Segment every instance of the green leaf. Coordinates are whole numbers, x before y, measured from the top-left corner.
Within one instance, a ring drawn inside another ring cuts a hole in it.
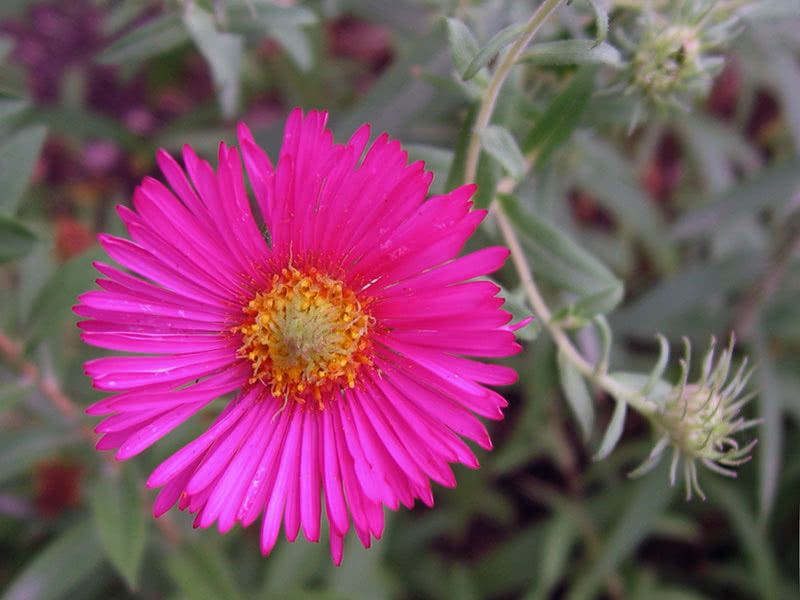
[[[569,600],[586,600],[595,597],[594,592],[621,563],[633,553],[659,519],[674,495],[674,488],[670,488],[668,482],[668,461],[663,461],[660,467],[646,478],[637,481],[635,491],[609,535],[595,562],[580,575],[568,596]],[[612,489],[609,493],[617,495],[621,492]]]
[[[29,106],[28,101],[10,93],[4,91],[0,88],[0,122],[11,117],[16,115],[24,109]]]
[[[221,108],[224,117],[231,117],[235,112],[239,102],[240,79],[241,63],[243,48],[243,40],[240,35],[218,31],[212,15],[193,4],[188,4],[183,17],[183,21],[187,30],[201,53],[209,65]]]
[[[139,61],[167,52],[189,41],[189,37],[180,14],[176,12],[171,12],[158,17],[132,30],[100,53],[95,58],[98,62],[106,64],[121,64]]]
[[[625,421],[627,403],[621,399],[617,399],[615,407],[610,421],[597,452],[591,457],[596,461],[603,460],[611,453],[618,443],[623,432]]]
[[[140,565],[144,554],[146,538],[146,531],[140,492],[140,484],[134,463],[127,462],[120,472],[106,472],[96,483],[91,491],[91,503],[95,522],[100,539],[110,561],[122,576],[131,590],[136,590]]]
[[[20,222],[0,214],[0,263],[24,257],[32,250],[37,240],[36,235],[27,228]]]
[[[449,45],[452,59],[457,72],[462,75],[464,74],[479,50],[477,41],[467,25],[463,22],[455,18],[447,18],[447,28]]]
[[[58,450],[81,442],[82,440],[74,430],[66,430],[62,428],[40,427],[8,431],[4,431],[0,439],[0,483],[9,479],[28,469],[41,459],[46,457]]]
[[[462,74],[462,78],[465,82],[475,76],[481,68],[487,64],[491,58],[499,52],[502,48],[518,39],[525,31],[526,23],[512,25],[502,30],[493,36],[478,52],[467,66]]]
[[[498,197],[501,206],[520,233],[520,240],[529,257],[532,269],[536,275],[580,296],[587,299],[582,306],[588,308],[602,306],[609,310],[614,307],[608,302],[597,303],[598,294],[603,298],[622,298],[622,282],[613,275],[610,270],[574,242],[558,229],[529,212],[522,210],[515,199],[510,196],[502,195]],[[608,292],[615,287],[619,292]],[[588,313],[584,317],[594,316]]]
[[[419,144],[404,144],[403,149],[408,153],[409,161],[421,160],[425,162],[425,170],[434,172],[434,178],[429,193],[432,194],[442,194],[446,192],[445,185],[445,181],[453,163],[454,155],[453,150],[429,145]]]
[[[33,302],[26,321],[25,330],[27,337],[25,348],[29,349],[37,344],[46,334],[58,331],[62,322],[71,316],[71,306],[77,302],[77,296],[92,287],[97,274],[91,263],[108,257],[98,245],[69,260],[54,273],[44,285]]]
[[[282,28],[270,26],[269,31],[270,35],[277,41],[300,70],[306,72],[310,70],[313,65],[313,52],[307,36],[303,30],[296,28]]]
[[[480,141],[483,148],[505,168],[514,179],[518,179],[522,178],[525,172],[525,159],[516,141],[510,132],[502,126],[495,125],[491,125],[479,133]]]
[[[643,191],[637,175],[630,163],[610,144],[588,135],[580,135],[573,145],[575,154],[568,173],[580,186],[600,202],[614,217],[622,229],[630,232],[645,248],[650,259],[661,272],[670,273],[677,268],[678,258],[675,246],[668,236],[664,218],[658,210],[655,202]]]
[[[579,424],[584,442],[590,438],[593,430],[595,417],[594,404],[583,376],[560,350],[557,357],[561,386],[567,400]]]
[[[13,408],[17,404],[29,393],[32,388],[31,384],[19,382],[0,383],[0,413]]]
[[[589,40],[581,40],[572,39],[540,42],[529,47],[519,58],[518,62],[541,65],[573,65],[596,64],[620,68],[624,66],[620,53],[617,49],[606,42],[597,43]]]
[[[607,37],[609,25],[609,20],[608,13],[606,9],[606,4],[604,0],[589,0],[594,10],[596,19],[597,35],[596,37],[598,45],[599,44],[605,41]]]
[[[766,167],[754,178],[747,180],[720,194],[701,207],[690,212],[681,218],[672,230],[679,239],[689,239],[705,236],[710,232],[726,227],[737,220],[756,215],[763,210],[769,208],[780,210],[794,198],[800,186],[800,159],[795,159],[783,163]]]
[[[223,598],[227,600],[241,600],[243,597],[237,585],[233,571],[225,556],[214,547],[206,544],[202,545],[194,544],[172,549],[167,556],[165,565],[167,571],[186,597],[195,600],[218,600]]]
[[[86,519],[71,527],[47,545],[23,570],[12,582],[2,597],[2,600],[54,600],[62,597],[82,581],[89,577],[102,561],[103,553],[90,520]]]
[[[39,125],[23,128],[5,139],[0,145],[0,214],[11,216],[15,214],[19,201],[31,175],[42,146],[46,133],[45,127]]]
[[[554,98],[537,120],[535,125],[526,137],[522,146],[526,154],[536,149],[537,155],[536,163],[540,166],[547,162],[553,152],[568,140],[579,123],[593,90],[596,71],[595,67],[586,67],[579,70],[572,79],[566,89]]]

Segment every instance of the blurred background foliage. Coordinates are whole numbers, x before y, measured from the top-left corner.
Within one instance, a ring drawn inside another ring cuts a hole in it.
[[[213,407],[137,458],[121,463],[93,449],[93,422],[82,409],[99,398],[80,365],[100,352],[80,343],[71,308],[78,294],[93,285],[98,232],[123,234],[113,206],[127,203],[141,177],[156,174],[155,149],[178,151],[185,142],[212,158],[219,140],[234,141],[235,124],[243,119],[275,157],[286,113],[294,106],[329,110],[332,129],[341,142],[363,121],[402,140],[413,158],[423,158],[435,173],[435,193],[462,182],[473,123],[490,77],[538,3],[525,0],[347,0],[287,1],[3,0],[0,7],[0,592],[2,600],[130,598],[156,599],[379,598],[547,599],[798,598],[798,500],[800,496],[800,260],[800,10],[794,0],[746,2],[579,0],[560,5],[508,75],[488,127],[480,131],[479,204],[488,205],[496,192],[515,192],[502,200],[551,306],[570,327],[584,356],[597,360],[607,339],[588,320],[604,313],[614,337],[609,356],[618,370],[647,372],[658,357],[657,331],[677,345],[683,335],[701,349],[711,335],[739,337],[737,360],[745,353],[758,364],[747,414],[764,422],[741,441],[760,440],[736,481],[702,473],[707,500],[683,501],[681,489],[669,487],[666,463],[639,480],[626,477],[654,443],[646,420],[631,412],[618,424],[619,444],[603,461],[593,460],[614,411],[614,399],[565,373],[550,338],[535,325],[521,331],[526,351],[509,362],[521,373],[504,421],[492,424],[495,451],[481,454],[482,469],[456,468],[457,488],[436,490],[436,508],[389,513],[385,538],[366,551],[350,538],[342,568],[332,567],[325,544],[280,543],[267,559],[258,553],[257,526],[221,535],[191,528],[191,516],[173,511],[156,521],[149,515],[154,493],[143,486],[148,471],[210,423]],[[514,312],[532,314],[510,265],[497,275]],[[471,247],[502,243],[494,218],[489,218]],[[666,375],[674,381],[679,365],[671,360]]]

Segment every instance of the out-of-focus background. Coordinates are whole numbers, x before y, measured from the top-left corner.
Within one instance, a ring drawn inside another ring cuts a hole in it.
[[[435,488],[436,507],[388,513],[385,536],[368,551],[349,538],[342,567],[332,567],[326,544],[280,541],[269,558],[258,553],[258,526],[226,534],[191,529],[192,516],[172,510],[156,522],[150,514],[155,493],[143,485],[154,466],[209,425],[216,406],[135,458],[118,465],[93,449],[93,420],[82,409],[101,397],[80,366],[101,353],[80,343],[71,307],[96,277],[90,263],[102,257],[94,236],[100,232],[125,235],[113,207],[127,203],[143,176],[159,177],[154,159],[158,147],[177,154],[186,142],[212,160],[220,139],[234,143],[236,122],[245,121],[274,158],[286,116],[293,107],[327,109],[336,139],[343,142],[362,122],[398,138],[435,173],[434,192],[459,184],[472,121],[497,59],[507,48],[496,32],[527,20],[538,3],[525,0],[322,0],[305,2],[256,0],[3,0],[0,7],[0,591],[2,600],[355,598],[442,599],[777,599],[798,597],[798,502],[800,498],[800,261],[800,14],[795,2],[624,2],[576,0],[559,8],[509,77],[492,119],[516,140],[510,146],[487,141],[478,171],[479,203],[487,205],[504,176],[517,178],[516,209],[552,224],[608,267],[625,295],[601,306],[614,335],[611,356],[617,370],[646,372],[658,357],[657,331],[666,335],[679,355],[682,335],[701,353],[712,334],[724,341],[736,331],[739,353],[759,365],[749,388],[759,393],[744,412],[764,422],[741,439],[760,441],[734,481],[704,470],[700,479],[708,499],[685,502],[681,486],[669,487],[665,464],[639,480],[626,476],[649,453],[654,440],[647,422],[630,411],[619,444],[606,460],[592,461],[615,403],[594,389],[590,414],[564,399],[552,341],[536,328],[523,332],[525,352],[507,362],[520,371],[520,384],[503,391],[510,403],[505,421],[489,424],[496,449],[479,453],[481,470],[456,467],[457,488]],[[516,222],[535,274],[548,279],[542,253],[521,218]],[[509,266],[497,275],[517,315],[529,314]],[[557,276],[544,284],[554,307],[569,306],[583,284],[564,290]],[[602,341],[590,327],[575,334],[585,354],[597,357]],[[502,243],[491,217],[470,247]],[[475,77],[463,76],[481,47],[485,50]],[[677,377],[677,355],[666,374]]]

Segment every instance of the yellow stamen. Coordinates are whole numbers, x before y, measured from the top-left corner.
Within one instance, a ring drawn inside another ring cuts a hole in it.
[[[354,292],[342,283],[311,268],[302,271],[290,266],[273,276],[269,290],[259,293],[242,308],[246,316],[244,322],[232,330],[242,335],[242,344],[237,354],[250,360],[253,370],[250,383],[263,382],[275,398],[291,398],[303,405],[311,398],[319,409],[324,409],[324,399],[337,389],[355,386],[357,372],[361,365],[371,365],[367,332],[375,320],[366,309],[368,301],[359,301]]]

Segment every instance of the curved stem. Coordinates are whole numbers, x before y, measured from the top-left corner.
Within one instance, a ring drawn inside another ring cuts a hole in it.
[[[513,263],[535,315],[547,329],[560,351],[585,377],[616,398],[624,400],[636,410],[646,416],[651,415],[655,412],[655,407],[637,390],[631,389],[614,379],[604,372],[599,372],[595,365],[586,360],[574,346],[564,330],[552,321],[552,314],[540,293],[533,277],[527,260],[509,220],[498,203],[494,202],[492,206],[497,222],[506,243],[510,250]]]
[[[515,64],[522,52],[530,43],[538,29],[563,0],[544,0],[531,17],[527,24],[523,34],[513,45],[493,74],[483,97],[473,129],[466,155],[464,177],[465,184],[475,181],[480,153],[480,143],[479,134],[488,126],[500,91],[511,68]]]

